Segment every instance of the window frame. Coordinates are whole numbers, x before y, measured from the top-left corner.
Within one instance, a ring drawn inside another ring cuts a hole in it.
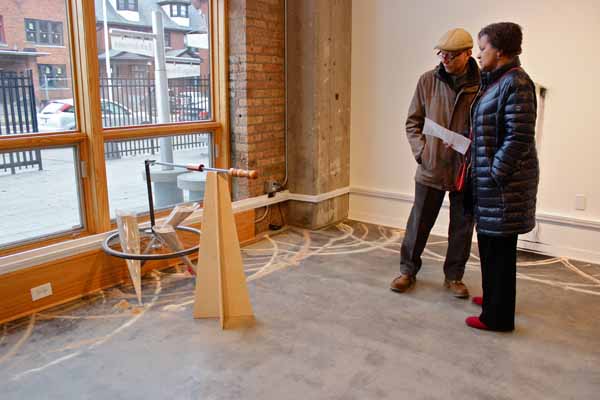
[[[30,18],[24,18],[25,32],[25,40],[27,43],[31,43],[42,46],[64,46],[64,27],[62,22],[60,21],[42,20]],[[47,42],[41,39],[43,33],[47,35]],[[31,33],[34,35],[34,40],[30,40],[27,35]],[[34,29],[29,29],[28,23],[34,24]],[[55,40],[55,36],[59,36],[59,40]],[[55,31],[54,27],[61,27]],[[44,26],[45,31],[42,31],[42,26]]]
[[[38,64],[38,79],[40,88],[51,90],[58,89],[60,90],[68,88],[67,76],[66,71],[66,64]],[[56,85],[57,84],[49,85],[45,85],[49,82],[46,81],[46,84],[43,83],[42,76],[49,76],[41,70],[45,68],[50,68],[51,71],[50,76],[52,78],[62,77],[64,84]],[[59,68],[63,70],[61,74],[58,70]]]
[[[3,15],[0,15],[0,44],[3,45],[7,44],[6,34],[5,33],[4,24]]]
[[[149,66],[145,64],[141,64],[135,63],[134,64],[130,64],[130,68],[129,72],[131,76],[135,79],[138,79],[146,77],[150,72]]]
[[[171,3],[170,6],[170,16],[173,18],[189,18],[189,5],[181,3]]]
[[[0,151],[11,151],[62,146],[77,146],[81,171],[81,206],[83,210],[83,229],[64,233],[57,237],[49,236],[0,248],[0,256],[11,254],[77,238],[105,232],[112,230],[109,210],[106,171],[104,156],[104,143],[111,140],[145,138],[206,132],[211,134],[212,154],[215,168],[229,168],[230,158],[228,103],[228,64],[226,26],[228,0],[209,0],[209,33],[210,37],[211,89],[212,111],[210,120],[113,128],[103,128],[100,110],[100,91],[98,79],[86,79],[100,75],[100,65],[97,55],[95,4],[91,0],[66,0],[66,19],[61,40],[70,47],[71,77],[76,118],[78,122],[76,131],[0,136]]]
[[[117,0],[116,3],[116,9],[119,11],[128,11],[139,12],[138,4],[138,0]]]

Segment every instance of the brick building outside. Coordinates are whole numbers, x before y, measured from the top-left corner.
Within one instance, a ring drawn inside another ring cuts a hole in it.
[[[0,5],[0,71],[7,73],[23,73],[30,70],[32,74],[37,107],[39,108],[51,100],[57,99],[72,98],[72,74],[66,3],[64,0],[48,0],[43,6],[36,0],[4,0]],[[188,35],[194,33],[196,37],[208,34],[208,0],[181,0],[96,0],[97,43],[101,74],[106,75],[106,63],[103,6],[104,1],[107,11],[107,29],[116,28],[144,32],[152,32],[151,14],[153,10],[162,10],[164,27],[167,64],[172,64],[172,71],[185,71],[169,77],[187,78],[195,75],[208,77],[210,73],[209,48],[190,47],[187,43]],[[110,49],[112,78],[139,79],[153,79],[153,57]]]

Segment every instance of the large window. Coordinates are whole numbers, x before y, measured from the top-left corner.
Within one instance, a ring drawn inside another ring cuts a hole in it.
[[[103,34],[97,35],[100,66],[103,72],[100,81],[100,96],[102,102],[109,102],[117,106],[115,113],[103,114],[103,127],[108,128],[118,128],[131,126],[212,120],[211,80],[210,61],[210,41],[204,40],[193,50],[187,41],[193,41],[209,35],[209,22],[203,16],[202,12],[189,4],[175,2],[161,6],[174,17],[190,17],[190,26],[184,28],[176,24],[169,18],[163,17],[163,31],[156,33],[164,37],[163,55],[153,54],[153,38],[150,33],[155,34],[150,20],[141,20],[123,30],[120,19],[113,17],[116,13],[106,12],[109,17],[107,21],[97,20],[97,27]],[[162,68],[155,68],[158,59],[165,60]],[[117,2],[117,8],[127,5],[122,2]],[[96,0],[99,9],[103,5],[100,0]],[[145,77],[140,64],[146,66]],[[156,7],[164,2],[155,0]],[[111,2],[104,4],[110,11]],[[109,31],[107,36],[103,32],[105,28]]]
[[[82,229],[84,219],[82,215],[78,152],[76,147],[17,150],[0,153],[0,220],[2,224],[0,231],[0,247],[19,242]]]
[[[62,64],[57,65],[45,64],[38,64],[39,70],[39,79],[40,87],[45,88],[67,88],[68,84],[66,74],[66,65]]]
[[[136,0],[117,0],[117,9],[119,10],[134,11],[138,11],[138,1]]]
[[[179,17],[188,18],[188,5],[186,4],[174,3],[175,4],[170,4],[170,16],[173,17]]]
[[[166,158],[171,159],[177,164],[202,164],[208,167],[213,166],[211,150],[211,135],[207,133],[192,133],[192,134],[139,139],[108,141],[105,145],[105,151],[110,213],[111,218],[115,217],[116,210],[124,210],[144,213],[148,211],[148,200],[144,161],[148,159],[159,161]],[[152,185],[154,204],[158,210],[171,207],[176,204],[186,202],[203,201],[205,174],[197,172],[190,172],[180,168],[176,169],[168,169],[158,165],[152,167],[150,178]]]
[[[132,78],[138,80],[147,78],[149,74],[149,69],[147,65],[143,64],[131,64],[130,67],[130,71]]]
[[[30,18],[30,13],[40,4],[30,0],[3,0],[0,9],[0,34],[0,42],[7,39],[4,35],[5,32],[17,33],[9,40],[10,52],[0,52],[0,138],[8,135],[62,132],[75,129],[77,125],[76,103],[72,79],[73,71],[68,23],[69,15],[65,0],[52,1],[52,20]],[[25,36],[17,34],[25,28]],[[36,49],[39,44],[44,48]],[[64,112],[68,107],[70,112]],[[43,15],[37,11],[36,15]]]
[[[151,18],[133,18],[123,25],[124,14],[118,10],[137,10],[138,1],[97,1],[96,7],[79,7],[85,2],[65,0],[53,2],[52,21],[17,14],[29,9],[23,4],[40,5],[32,0],[2,0],[15,15],[0,11],[5,32],[21,31],[25,22],[25,38],[11,46],[11,56],[0,54],[0,149],[0,254],[14,253],[24,249],[81,236],[109,231],[116,208],[147,213],[147,188],[143,173],[144,159],[172,160],[176,163],[201,163],[207,166],[228,167],[228,119],[224,114],[223,99],[227,99],[227,87],[220,77],[227,76],[219,60],[225,60],[225,48],[221,43],[216,50],[214,64],[210,38],[194,51],[184,45],[190,32],[210,37],[211,17],[224,18],[225,0],[200,0],[204,9],[209,8],[208,19],[201,18],[201,11],[189,5],[190,27],[182,28],[165,15],[163,25],[170,34],[170,48],[165,51],[165,64],[155,69],[155,55],[147,50],[148,35],[152,30]],[[172,174],[161,172],[164,167],[154,166],[151,175],[151,186],[158,211],[176,203],[201,200],[203,191],[203,181],[184,170]],[[119,42],[111,28],[141,33]],[[142,3],[157,10],[163,1],[149,0]],[[108,7],[107,21],[101,11],[103,5]],[[31,43],[45,47],[33,52]],[[216,74],[210,69],[213,64],[218,69]],[[74,47],[73,42],[88,45]],[[155,71],[167,71],[159,77]],[[212,1],[219,7],[212,10]]]
[[[31,43],[62,46],[64,44],[63,37],[63,23],[59,22],[43,20],[31,19],[26,18],[25,22],[26,40]]]
[[[0,42],[6,42],[5,32],[16,33],[10,39],[10,55],[0,53],[0,174],[0,244],[0,250],[29,242],[44,241],[48,238],[77,235],[85,231],[87,224],[84,182],[81,174],[82,148],[85,144],[81,136],[66,140],[60,138],[50,139],[49,135],[77,129],[76,103],[72,83],[69,78],[72,68],[70,38],[68,32],[69,11],[65,0],[55,0],[50,6],[51,12],[40,10],[45,5],[29,0],[3,0],[0,9]],[[51,14],[49,19],[31,18]],[[45,48],[36,50],[37,45]]]

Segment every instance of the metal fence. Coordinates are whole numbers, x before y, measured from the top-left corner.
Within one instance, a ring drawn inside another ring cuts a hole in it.
[[[117,159],[123,157],[147,154],[154,155],[158,153],[160,149],[159,138],[152,138],[148,139],[143,139],[116,141],[105,142],[105,159]],[[171,137],[173,150],[177,150],[197,148],[204,148],[208,147],[208,138],[206,134],[190,134]]]
[[[21,73],[0,71],[0,135],[31,133],[38,131],[37,114],[35,103],[35,95],[32,71],[29,70]],[[39,149],[4,153],[0,153],[0,172],[6,172],[10,170],[11,174],[15,174],[17,170],[37,167],[40,171],[42,167],[41,152]]]
[[[12,134],[38,132],[37,117],[32,71],[30,70],[21,73],[0,71],[0,113],[1,117],[0,134]]]
[[[112,78],[100,77],[100,86],[103,127],[116,127],[158,123],[157,112],[155,83],[154,79]],[[0,71],[0,135],[31,133],[38,132],[36,101],[32,70],[21,73]],[[210,91],[210,76],[198,76],[194,77],[170,79],[168,83],[169,89],[170,122],[207,120],[211,118]],[[134,139],[122,141],[106,142],[105,147],[105,159],[113,159],[141,154],[156,154],[159,149],[158,139]],[[18,170],[38,166],[42,170],[41,150],[28,150],[0,154],[0,172],[10,171],[12,175]],[[208,146],[206,138],[201,134],[188,135],[173,137],[173,150]]]
[[[122,126],[150,124],[158,122],[156,99],[155,81],[151,79],[123,78],[112,78],[100,77],[100,86],[103,123],[103,127],[118,127]],[[170,122],[205,120],[210,118],[211,114],[210,107],[210,80],[208,76],[170,79],[168,83],[169,89]]]
[[[28,150],[27,151],[23,151],[0,153],[0,172],[6,172],[10,171],[11,174],[15,174],[17,170],[31,168],[37,166],[39,170],[42,170],[41,150]]]

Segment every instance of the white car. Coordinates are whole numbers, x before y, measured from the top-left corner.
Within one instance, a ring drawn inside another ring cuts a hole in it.
[[[74,99],[63,99],[61,100],[53,100],[44,107],[38,114],[38,132],[53,132],[73,130],[76,128]],[[111,127],[131,125],[141,125],[151,123],[151,119],[145,112],[139,112],[135,113],[121,104],[113,101],[101,99],[101,109],[104,127]]]
[[[66,99],[62,100],[54,100],[47,104],[38,114],[38,128],[39,132],[51,132],[71,130],[75,130],[75,110],[73,102],[73,99]]]

